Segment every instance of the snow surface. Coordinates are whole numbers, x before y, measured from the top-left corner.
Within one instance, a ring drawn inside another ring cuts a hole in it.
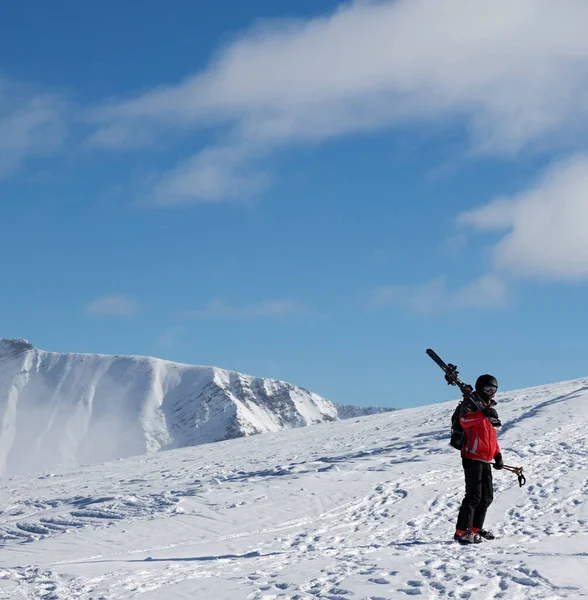
[[[448,424],[455,402],[451,402],[157,453],[74,469],[4,479],[0,488],[0,526],[3,542],[0,565],[0,599],[182,600],[275,599],[383,600],[408,598],[537,599],[583,598],[588,597],[588,378],[499,395],[499,412],[504,424],[499,437],[506,464],[523,465],[529,483],[521,489],[514,474],[495,471],[495,500],[488,513],[487,524],[499,539],[469,548],[450,542],[464,487],[459,454],[448,446]]]
[[[222,440],[303,426],[391,409],[378,409],[337,405],[306,389],[284,382],[250,376],[213,367],[191,366],[147,357],[52,353],[39,350],[25,340],[0,340],[0,474],[9,475],[36,470],[62,468]]]

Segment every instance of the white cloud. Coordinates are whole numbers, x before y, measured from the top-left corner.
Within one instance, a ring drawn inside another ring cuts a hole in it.
[[[486,274],[458,289],[452,297],[450,295],[450,304],[455,307],[460,308],[497,308],[504,307],[508,302],[508,292],[506,282],[501,278],[494,274]]]
[[[269,177],[262,173],[252,171],[246,168],[249,159],[238,149],[229,147],[225,148],[206,148],[201,152],[160,177],[151,196],[152,202],[159,205],[176,205],[192,201],[213,202],[226,198],[247,196],[261,191],[268,185]]]
[[[65,112],[66,104],[62,98],[52,94],[36,94],[22,86],[0,79],[0,180],[15,173],[26,160],[32,157],[44,156],[53,152],[62,145],[66,134]]]
[[[464,286],[454,288],[449,286],[444,278],[439,278],[423,284],[412,285],[391,285],[378,287],[372,294],[370,304],[375,308],[384,306],[395,305],[407,308],[418,314],[431,315],[459,309],[478,308],[499,308],[505,306],[508,300],[505,282],[500,278],[494,275],[485,275]]]
[[[220,300],[213,301],[205,307],[201,309],[186,312],[187,316],[202,318],[231,318],[244,319],[262,317],[282,317],[294,313],[307,312],[299,305],[293,301],[285,299],[278,300],[265,300],[259,303],[242,306],[231,306]]]
[[[509,198],[499,198],[476,210],[459,215],[459,222],[479,230],[506,231],[493,248],[494,269],[498,272],[541,279],[564,280],[580,280],[588,278],[588,155],[578,155],[554,165],[543,174],[533,187]]]
[[[166,128],[183,132],[223,125],[237,153],[247,145],[257,157],[279,146],[293,142],[318,140],[389,126],[399,122],[459,118],[468,124],[476,150],[510,154],[532,145],[573,143],[584,134],[588,107],[588,38],[585,34],[588,6],[584,0],[493,0],[398,0],[393,1],[366,1],[344,4],[331,14],[305,21],[267,22],[247,32],[221,50],[207,68],[177,84],[161,86],[128,101],[114,102],[94,110],[90,116],[100,128],[96,135],[102,145],[117,147],[132,145],[150,129],[156,132]],[[180,197],[188,201],[210,197],[209,184],[203,184],[199,175],[193,183],[184,177]],[[230,167],[233,160],[225,142],[221,147]],[[226,191],[214,183],[214,194],[221,198]],[[193,193],[184,192],[193,185]]]
[[[114,148],[125,149],[139,148],[142,146],[153,142],[153,136],[146,132],[144,136],[138,131],[132,134],[130,128],[123,124],[107,125],[100,128],[92,134],[89,140],[89,145],[99,148]]]
[[[122,295],[116,294],[99,298],[93,301],[85,307],[84,311],[87,315],[100,316],[108,315],[133,316],[136,311],[136,305],[132,300]]]

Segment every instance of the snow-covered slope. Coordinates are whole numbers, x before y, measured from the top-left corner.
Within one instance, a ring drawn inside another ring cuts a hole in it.
[[[495,541],[463,548],[450,540],[464,489],[459,454],[448,446],[448,422],[456,402],[452,402],[164,452],[61,472],[11,478],[0,485],[0,534],[4,544],[0,566],[0,599],[89,600],[280,600],[398,600],[406,597],[523,600],[588,598],[588,379],[498,395],[498,410],[504,424],[499,436],[506,464],[524,465],[528,485],[520,489],[514,474],[494,471],[495,497],[485,524],[498,535]]]
[[[338,406],[310,391],[284,382],[253,377],[212,367],[190,366],[147,357],[115,356],[52,353],[37,349],[25,340],[0,340],[0,474],[10,474],[107,460],[302,426],[385,410]]]

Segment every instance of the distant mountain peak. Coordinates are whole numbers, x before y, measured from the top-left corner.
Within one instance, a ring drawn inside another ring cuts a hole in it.
[[[149,357],[45,352],[36,348],[27,339],[0,340],[0,474],[44,470],[102,461],[287,429],[390,410],[337,405],[306,389],[281,381],[250,376],[214,367],[192,366]]]

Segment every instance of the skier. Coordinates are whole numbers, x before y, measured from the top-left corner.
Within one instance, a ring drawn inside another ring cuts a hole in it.
[[[486,374],[476,379],[475,394],[465,394],[460,409],[460,422],[465,434],[465,444],[461,451],[465,480],[465,494],[458,515],[454,539],[463,544],[479,543],[484,539],[491,540],[495,537],[490,531],[483,529],[487,509],[493,499],[493,486],[491,465],[498,470],[503,468],[503,459],[498,443],[495,428],[500,427],[501,423],[494,408],[496,404],[494,397],[498,388],[497,380],[493,376]]]

